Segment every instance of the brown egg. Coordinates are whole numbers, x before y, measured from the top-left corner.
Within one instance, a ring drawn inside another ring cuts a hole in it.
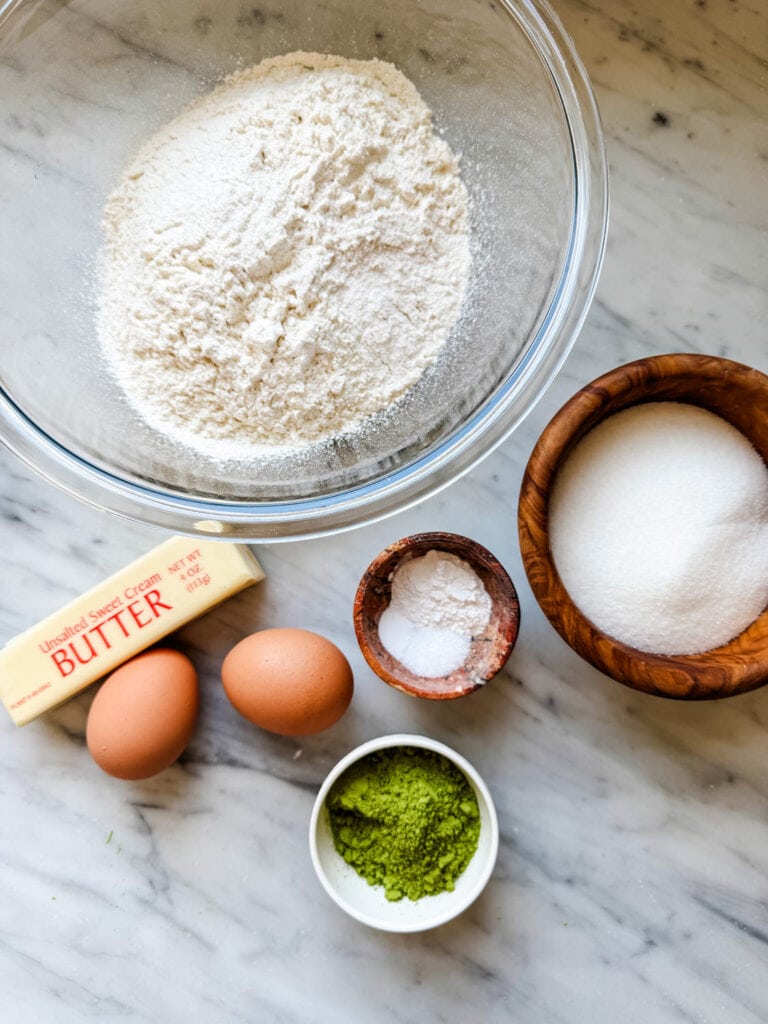
[[[333,725],[346,712],[353,695],[353,675],[347,659],[333,643],[316,633],[294,628],[274,628],[260,631],[245,638],[232,649],[225,659],[222,668],[222,681],[229,700],[244,717],[265,729],[279,734],[297,736],[319,732]]]
[[[149,778],[170,766],[180,755],[189,741],[197,716],[199,701],[197,674],[191,661],[180,652],[169,649],[154,649],[131,659],[109,676],[99,690],[90,708],[86,732],[88,748],[96,763],[107,773],[121,779],[133,780]]]

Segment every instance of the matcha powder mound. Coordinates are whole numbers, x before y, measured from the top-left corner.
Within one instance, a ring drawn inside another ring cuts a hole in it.
[[[396,901],[405,897],[414,901],[426,896],[452,890],[477,848],[480,829],[479,811],[475,793],[465,776],[451,761],[435,752],[404,747],[387,749],[372,754],[353,765],[333,785],[326,800],[334,843],[339,854],[371,885],[383,885],[387,900]]]

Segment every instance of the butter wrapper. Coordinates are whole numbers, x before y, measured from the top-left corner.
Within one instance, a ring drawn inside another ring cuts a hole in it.
[[[173,537],[8,643],[0,652],[0,696],[15,725],[25,724],[74,695],[148,647],[237,592],[263,579],[264,573],[255,556],[244,546],[178,537]]]

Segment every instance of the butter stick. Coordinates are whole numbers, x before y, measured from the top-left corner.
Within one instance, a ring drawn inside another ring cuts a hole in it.
[[[246,547],[179,537],[173,537],[8,643],[0,652],[0,696],[16,726],[25,724],[69,698],[116,667],[233,594],[265,578],[261,565]]]

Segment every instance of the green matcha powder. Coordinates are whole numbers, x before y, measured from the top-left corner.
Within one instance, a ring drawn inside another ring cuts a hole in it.
[[[434,752],[408,747],[386,749],[369,755],[349,768],[333,785],[326,800],[334,843],[339,854],[371,885],[383,885],[387,900],[396,901],[405,897],[412,900],[454,889],[456,880],[465,869],[477,848],[480,829],[479,811],[475,792],[464,775],[448,758]]]

